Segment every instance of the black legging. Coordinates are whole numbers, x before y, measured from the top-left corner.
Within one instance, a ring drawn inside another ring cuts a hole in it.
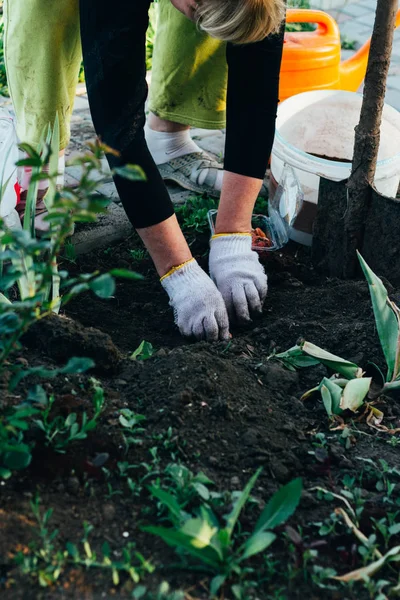
[[[145,113],[144,108],[147,92],[145,61],[145,44],[150,0],[87,0],[80,0],[82,42],[87,88],[92,116],[97,135],[108,145],[121,153],[120,158],[108,156],[111,167],[121,164],[137,164],[145,171],[147,182],[133,182],[115,176],[115,183],[126,213],[136,229],[160,223],[173,215],[173,207],[168,192],[148,149],[144,136]],[[278,101],[279,74],[283,44],[283,28],[281,34],[267,38],[261,42],[244,46],[233,46],[228,43],[227,56],[229,70],[227,108],[227,137],[225,157],[225,168],[229,171],[263,179],[274,139],[276,110]]]
[[[145,171],[147,182],[134,182],[118,177],[114,178],[117,189],[125,210],[134,227],[139,228],[146,227],[163,221],[173,215],[173,206],[166,188],[147,147],[143,131],[145,120],[144,106],[147,95],[147,89],[145,63],[145,44],[150,0],[80,0],[82,42],[86,80],[91,112],[96,132],[103,142],[121,153],[120,159],[108,155],[111,167],[121,164],[137,164]]]

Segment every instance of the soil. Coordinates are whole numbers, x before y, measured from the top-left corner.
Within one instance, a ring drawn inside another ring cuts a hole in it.
[[[29,503],[38,492],[43,509],[54,508],[51,526],[59,530],[55,548],[64,548],[67,541],[80,544],[83,521],[92,523],[91,545],[98,551],[105,539],[116,552],[126,543],[124,532],[156,566],[178,563],[173,550],[141,531],[140,525],[157,520],[148,505],[146,490],[136,497],[118,474],[118,461],[138,465],[152,462],[149,450],[157,444],[160,472],[172,461],[181,461],[195,473],[202,471],[215,482],[216,491],[241,489],[260,465],[264,468],[253,495],[264,501],[281,485],[298,476],[303,478],[304,490],[301,503],[289,525],[300,530],[309,543],[320,541],[318,565],[335,568],[341,574],[361,565],[353,536],[342,534],[320,539],[315,524],[328,518],[336,504],[318,500],[311,488],[321,486],[339,494],[345,475],[359,479],[362,466],[358,458],[383,459],[392,467],[400,468],[399,450],[389,442],[389,437],[357,422],[350,444],[344,444],[341,431],[332,432],[320,399],[299,400],[304,392],[317,384],[326,372],[322,366],[291,373],[278,362],[267,360],[273,351],[287,350],[302,337],[366,368],[370,361],[383,367],[383,358],[376,333],[368,288],[364,281],[345,282],[323,277],[312,270],[307,250],[294,245],[265,257],[270,289],[263,316],[248,329],[233,330],[232,342],[212,344],[184,342],[175,328],[169,304],[148,258],[135,263],[130,250],[140,247],[135,235],[121,244],[80,258],[70,269],[85,272],[121,267],[135,269],[145,275],[144,281],[118,283],[114,299],[105,301],[88,294],[75,299],[66,310],[70,321],[57,319],[42,326],[26,338],[23,356],[31,364],[62,364],[72,356],[91,356],[98,360],[96,375],[106,390],[107,404],[97,428],[83,441],[73,443],[64,455],[52,452],[41,443],[39,431],[32,465],[0,486],[0,570],[1,599],[130,598],[133,584],[121,575],[122,585],[114,588],[108,571],[68,569],[52,587],[45,589],[13,567],[12,557],[17,548],[25,552],[34,535],[34,521]],[[318,588],[299,564],[298,554],[281,527],[273,550],[278,566],[273,576],[261,583],[254,598],[369,598],[364,588],[330,590]],[[55,410],[64,415],[90,409],[90,374],[55,378],[44,386],[56,396]],[[166,578],[174,589],[188,590],[188,598],[207,599],[207,576],[188,570],[159,568],[143,582],[153,589]],[[144,441],[126,449],[118,422],[119,409],[127,408],[146,416]],[[381,518],[387,512],[383,493],[377,493],[374,482],[363,476],[360,484],[366,503],[361,526],[368,530],[369,517]],[[145,339],[153,345],[156,354],[146,361],[133,361],[126,357]],[[389,400],[382,405],[387,426],[400,427],[400,404]],[[206,237],[198,237],[192,247],[201,264],[205,265]],[[258,511],[251,507],[246,510],[242,526],[253,524]],[[36,380],[25,380],[15,393],[21,397]],[[323,448],[316,448],[316,433],[325,434]],[[251,563],[256,571],[262,559],[256,558]],[[388,284],[392,297],[400,294]]]

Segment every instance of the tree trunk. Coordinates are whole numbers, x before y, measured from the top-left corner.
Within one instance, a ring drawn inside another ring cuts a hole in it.
[[[345,235],[344,240],[344,250],[343,273],[345,278],[353,277],[358,272],[358,263],[355,250],[362,248],[367,216],[371,198],[371,186],[374,180],[380,139],[380,131],[387,79],[390,63],[398,4],[398,0],[378,0],[374,29],[372,37],[368,66],[365,82],[363,102],[359,124],[356,128],[354,153],[351,177],[348,182],[348,204],[344,220]]]

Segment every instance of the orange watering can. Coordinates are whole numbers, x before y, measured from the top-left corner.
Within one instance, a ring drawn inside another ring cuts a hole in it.
[[[301,9],[287,9],[287,23],[313,23],[318,24],[316,30],[311,32],[286,32],[281,71],[280,90],[280,100],[282,101],[291,96],[307,91],[333,89],[351,91],[356,92],[364,79],[367,67],[371,39],[350,58],[341,62],[341,44],[339,27],[335,20],[325,12],[317,10]],[[400,9],[397,14],[396,27],[400,26]]]

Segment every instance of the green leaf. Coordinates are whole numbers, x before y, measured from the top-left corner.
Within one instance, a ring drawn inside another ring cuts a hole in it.
[[[198,548],[192,544],[192,537],[181,532],[161,527],[151,526],[143,527],[143,531],[157,536],[164,540],[170,546],[180,549],[184,549],[200,561],[216,569],[220,566],[218,555],[214,549],[210,547]]]
[[[156,486],[151,486],[149,490],[153,496],[159,500],[163,505],[167,507],[173,517],[179,522],[182,520],[182,515],[184,514],[180,506],[175,497]]]
[[[398,320],[394,312],[389,303],[388,293],[380,278],[375,275],[363,258],[359,252],[358,255],[359,261],[369,286],[377,330],[382,348],[388,368],[387,381],[391,380],[393,376],[398,377],[394,372],[396,358],[400,335]]]
[[[132,181],[146,181],[147,178],[142,168],[136,165],[129,164],[121,167],[117,167],[113,169],[113,173],[125,179]]]
[[[198,494],[203,500],[208,501],[210,497],[210,493],[207,487],[206,486],[199,482],[193,482],[193,484],[192,484],[194,488]]]
[[[319,362],[318,360],[310,356],[305,355],[301,347],[297,345],[284,352],[274,355],[270,358],[281,360],[286,367],[290,369],[292,366],[294,369],[299,368],[305,368],[317,365]]]
[[[318,389],[320,391],[324,405],[328,415],[329,416],[341,414],[342,411],[340,407],[340,404],[342,396],[342,388],[338,385],[332,380],[327,378],[323,378]]]
[[[115,277],[117,277],[132,280],[142,280],[144,279],[143,275],[127,269],[113,269],[109,271],[109,274]]]
[[[78,374],[83,373],[94,367],[96,363],[92,359],[83,357],[72,357],[62,369],[57,372],[65,374]],[[55,373],[56,376],[59,373]]]
[[[131,354],[130,359],[133,360],[147,360],[152,357],[154,353],[154,349],[151,343],[144,340],[143,340],[137,349]]]
[[[220,589],[223,585],[227,579],[227,575],[217,575],[211,580],[210,585],[210,593],[212,596],[216,596]]]
[[[267,529],[272,529],[286,522],[294,513],[300,501],[302,490],[302,478],[297,478],[279,489],[270,500],[257,521],[254,532],[264,531]]]
[[[246,542],[243,547],[244,551],[239,561],[242,561],[262,552],[267,548],[274,542],[276,538],[275,534],[269,531],[265,532],[263,531],[258,531],[251,536]]]
[[[330,417],[334,414],[333,411],[333,403],[332,396],[328,388],[323,384],[321,384],[319,389],[321,394],[322,400],[326,411],[329,417]]]
[[[252,490],[256,482],[262,471],[262,468],[259,468],[249,481],[236,502],[231,513],[226,516],[226,528],[225,528],[228,533],[229,539],[231,539],[232,534],[240,514],[249,498]]]
[[[333,414],[337,415],[342,412],[340,406],[341,399],[343,391],[342,387],[330,379],[324,378],[322,382],[327,388],[330,393],[332,401],[332,410]]]
[[[106,273],[97,277],[92,281],[89,284],[90,289],[99,297],[103,299],[107,299],[113,296],[115,289],[115,282],[113,278],[110,274]]]
[[[361,369],[355,364],[332,354],[321,348],[309,342],[304,342],[302,346],[303,352],[312,357],[318,360],[319,363],[323,364],[331,369],[336,373],[340,374],[346,378],[351,379],[359,376]]]
[[[13,470],[21,470],[27,467],[30,463],[32,458],[31,451],[30,447],[25,444],[19,444],[12,447],[8,450],[3,453],[2,458],[3,465],[8,469]]]
[[[192,537],[192,544],[197,548],[203,548],[212,546],[211,540],[217,532],[217,528],[211,526],[207,521],[200,518],[193,518],[186,521],[180,530],[183,533]],[[221,555],[218,557],[222,559],[222,555],[220,554],[218,544],[215,550]]]
[[[343,410],[349,409],[353,412],[357,412],[358,408],[363,404],[364,400],[367,395],[369,391],[372,380],[372,378],[359,378],[350,380],[346,386],[343,391],[342,399],[339,407]]]

